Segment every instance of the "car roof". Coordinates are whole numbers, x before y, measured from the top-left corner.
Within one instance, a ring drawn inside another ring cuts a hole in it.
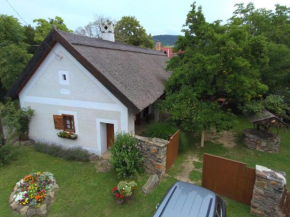
[[[189,183],[178,181],[173,185],[165,196],[163,200],[155,213],[154,217],[162,217],[160,216],[169,217],[185,217],[189,216],[192,217],[210,217],[214,216],[214,213],[216,201],[216,196],[213,192],[199,186],[194,185]]]

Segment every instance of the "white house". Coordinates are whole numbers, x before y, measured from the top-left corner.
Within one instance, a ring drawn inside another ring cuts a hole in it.
[[[110,145],[110,141],[116,132],[124,132],[135,133],[135,122],[142,114],[154,113],[154,103],[164,94],[164,86],[170,75],[164,68],[168,59],[166,55],[161,52],[94,38],[87,37],[52,29],[34,56],[27,65],[7,95],[13,98],[19,97],[21,107],[30,107],[36,112],[30,124],[29,137],[37,141],[60,144],[67,147],[74,146],[80,146],[98,155],[102,155]],[[76,140],[67,139],[58,137],[57,133],[61,130],[73,132],[78,136]]]

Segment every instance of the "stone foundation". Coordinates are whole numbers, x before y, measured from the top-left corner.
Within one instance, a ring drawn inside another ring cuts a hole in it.
[[[257,165],[256,168],[256,179],[254,187],[253,195],[251,203],[251,214],[260,216],[275,217],[280,217],[279,206],[280,201],[283,193],[284,186],[286,183],[285,173],[276,171]]]
[[[142,153],[145,159],[144,160],[143,166],[145,170],[151,174],[156,174],[159,176],[163,176],[161,175],[165,174],[166,168],[166,162],[167,146],[169,143],[169,141],[157,138],[150,138],[138,136],[136,136],[142,148]]]
[[[244,140],[244,144],[251,149],[257,150],[262,152],[271,153],[277,153],[279,152],[280,144],[280,137],[275,135],[272,133],[254,129],[247,129],[243,131]]]

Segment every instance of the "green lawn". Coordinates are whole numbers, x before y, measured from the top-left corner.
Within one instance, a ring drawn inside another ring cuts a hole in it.
[[[152,216],[155,210],[156,204],[160,201],[167,190],[176,180],[170,177],[163,177],[159,186],[151,193],[145,196],[139,188],[134,199],[122,205],[116,205],[113,197],[110,193],[111,188],[115,186],[119,181],[114,172],[102,173],[95,172],[94,163],[85,163],[72,161],[68,161],[41,153],[36,152],[30,147],[20,146],[18,148],[19,152],[18,159],[9,165],[0,168],[0,216],[6,217],[21,216],[12,212],[8,203],[9,196],[16,182],[32,171],[49,171],[54,173],[60,188],[56,195],[56,200],[49,210],[49,217],[84,216],[117,216],[121,217],[128,216],[140,217],[145,216]],[[206,141],[204,149],[199,147],[199,138],[195,137],[191,138],[191,146],[180,154],[173,167],[169,170],[168,174],[172,176],[180,171],[180,166],[189,154],[197,154],[201,161],[204,152],[244,162],[250,167],[254,167],[258,164],[274,169],[283,171],[287,173],[287,178],[290,179],[290,135],[281,131],[281,146],[279,154],[269,154],[256,151],[250,150],[242,145],[241,134],[242,130],[252,126],[245,118],[239,117],[240,124],[234,129],[238,135],[238,145],[231,149],[226,148],[221,145]],[[250,217],[250,207],[232,200],[226,198],[228,217]],[[144,174],[139,176],[136,180],[140,188],[146,181],[149,176]],[[201,173],[195,172],[189,175],[194,180],[201,178]],[[196,167],[200,168],[203,166],[199,163],[194,163]],[[290,183],[287,187],[290,188]]]
[[[287,179],[290,180],[290,136],[289,132],[285,132],[281,130],[280,135],[281,139],[280,150],[280,154],[275,154],[265,153],[249,149],[243,145],[242,136],[242,131],[247,128],[253,128],[252,124],[244,117],[238,117],[239,123],[233,130],[237,133],[237,145],[233,148],[226,148],[221,144],[217,144],[210,142],[205,142],[205,145],[202,149],[200,146],[200,137],[192,136],[191,140],[192,144],[189,149],[185,151],[180,153],[178,158],[176,162],[170,170],[169,173],[172,177],[180,172],[180,166],[185,159],[188,154],[197,154],[200,160],[202,161],[204,153],[207,153],[227,158],[246,163],[248,167],[255,168],[256,164],[268,167],[269,168],[286,172]],[[227,211],[229,217],[251,217],[250,212],[250,207],[246,205],[240,203],[227,198],[225,198],[227,205]],[[192,171],[189,178],[193,181],[197,181],[200,176],[201,180],[201,175],[196,171]],[[193,164],[199,168],[203,166],[200,163],[196,162]],[[288,189],[290,189],[290,182],[288,182]]]
[[[30,147],[23,147],[18,147],[19,151],[18,159],[11,164],[0,168],[0,216],[6,217],[21,216],[12,212],[8,204],[9,197],[16,183],[27,174],[33,171],[49,171],[54,174],[60,188],[56,195],[56,200],[49,210],[49,217],[57,216],[59,217],[86,216],[90,217],[99,216],[121,216],[119,217],[132,216],[152,216],[155,210],[156,204],[160,201],[167,190],[176,180],[169,177],[163,178],[160,184],[153,193],[144,196],[141,191],[141,187],[146,182],[148,177],[144,174],[140,176],[136,180],[140,188],[137,193],[134,199],[122,205],[116,205],[114,198],[110,193],[111,188],[117,185],[119,181],[114,172],[102,173],[97,173],[93,163],[86,163],[71,161],[67,161],[57,157],[52,157],[45,154],[36,152]]]

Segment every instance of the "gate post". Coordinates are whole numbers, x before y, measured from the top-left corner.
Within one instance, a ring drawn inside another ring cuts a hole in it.
[[[257,215],[259,216],[276,217],[279,210],[279,206],[280,202],[286,182],[285,173],[272,170],[262,166],[256,165],[256,177],[251,204],[251,214]]]

